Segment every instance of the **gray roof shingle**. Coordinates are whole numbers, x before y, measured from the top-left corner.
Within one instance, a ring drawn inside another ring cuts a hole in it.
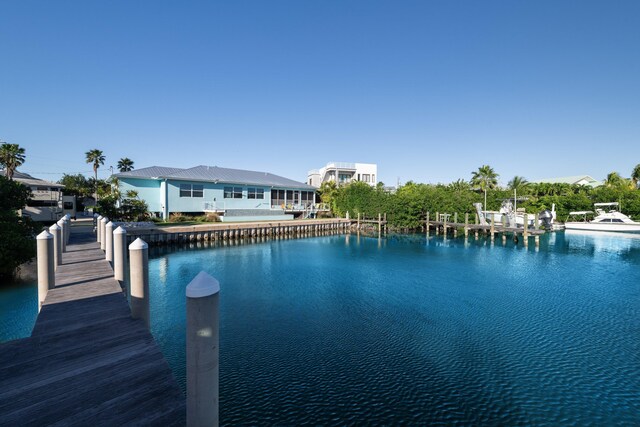
[[[161,178],[196,181],[229,183],[233,184],[254,185],[293,188],[306,189],[316,191],[315,187],[280,176],[265,172],[252,171],[237,169],[223,168],[215,166],[205,166],[201,165],[192,168],[186,169],[162,167],[155,166],[117,174],[114,176],[124,178],[128,177],[135,178]]]

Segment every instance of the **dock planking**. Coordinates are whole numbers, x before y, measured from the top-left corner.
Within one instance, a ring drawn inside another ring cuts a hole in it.
[[[0,344],[0,425],[184,425],[186,421],[185,398],[172,375],[169,367],[154,339],[141,320],[132,319],[126,299],[89,227],[75,227],[63,258],[63,263],[56,272],[56,288],[49,291],[35,324],[31,337]]]

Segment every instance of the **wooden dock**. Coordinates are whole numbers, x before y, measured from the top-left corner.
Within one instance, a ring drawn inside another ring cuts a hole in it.
[[[0,425],[184,425],[186,421],[185,398],[172,375],[169,367],[154,339],[141,320],[132,319],[127,301],[89,226],[72,228],[71,238],[63,257],[63,264],[56,270],[56,288],[49,291],[33,330],[31,337],[0,344]]]

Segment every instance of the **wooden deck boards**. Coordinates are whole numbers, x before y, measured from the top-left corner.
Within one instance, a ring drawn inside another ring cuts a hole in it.
[[[80,231],[72,235],[70,244],[63,256],[63,263],[56,272],[56,289],[50,290],[34,327],[31,337],[0,344],[0,425],[185,425],[185,399],[173,377],[167,363],[149,332],[141,321],[132,319],[128,305],[119,285],[92,234]]]

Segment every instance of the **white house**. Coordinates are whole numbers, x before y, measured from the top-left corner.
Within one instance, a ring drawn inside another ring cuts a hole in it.
[[[307,183],[317,188],[324,182],[334,181],[339,185],[349,183],[353,181],[359,181],[364,182],[372,186],[376,186],[378,177],[377,170],[377,164],[338,162],[331,162],[322,168],[308,171]]]

